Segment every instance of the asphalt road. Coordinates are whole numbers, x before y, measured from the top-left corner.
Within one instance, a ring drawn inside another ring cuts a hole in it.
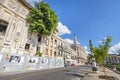
[[[70,67],[60,68],[52,69],[42,70],[38,70],[32,71],[22,72],[8,73],[0,74],[0,80],[81,80],[79,79],[83,78],[83,77],[87,72],[88,74],[88,70],[91,69],[87,66],[79,66],[75,67]]]

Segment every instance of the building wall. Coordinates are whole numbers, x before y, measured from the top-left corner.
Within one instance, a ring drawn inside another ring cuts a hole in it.
[[[109,58],[108,56],[105,60],[106,63],[109,63],[120,64],[120,56],[119,56],[116,54],[109,54]]]
[[[77,59],[78,53],[81,57],[85,58],[86,54],[85,56],[84,50],[80,49],[80,47],[78,47],[77,51],[76,51],[71,48],[71,44],[67,42],[56,34],[49,36],[42,37],[40,42],[38,42],[38,39],[37,34],[29,32],[29,25],[30,24],[26,23],[26,15],[29,13],[30,7],[23,2],[25,0],[0,0],[0,24],[6,24],[7,26],[5,33],[6,34],[1,34],[0,32],[0,54],[4,54],[6,56],[10,56],[10,54],[18,54],[22,55],[26,54],[32,56],[36,54],[37,48],[39,48],[39,50],[42,54],[42,57],[53,58],[55,57],[63,59],[64,57],[66,61],[72,61],[76,63],[77,63]]]
[[[78,44],[73,44],[71,45],[72,49],[74,49],[76,51],[77,55],[77,60],[78,64],[85,64],[87,61],[87,55],[85,49],[83,48]],[[78,43],[76,42],[74,41],[74,43]]]
[[[7,22],[8,23],[7,28],[5,34],[6,35],[0,35],[2,38],[1,37],[1,42],[2,42],[0,46],[2,46],[1,50],[1,54],[3,50],[3,53],[7,48],[8,52],[8,53],[12,53],[21,54],[28,53],[35,54],[36,48],[34,46],[30,45],[30,49],[25,51],[24,52],[25,48],[25,44],[28,43],[29,43],[28,40],[28,30],[29,26],[26,22],[26,16],[29,12],[30,8],[29,8],[23,4],[22,0],[4,0],[0,2],[1,3],[0,6],[1,6],[0,9],[1,7],[0,11],[1,9],[0,14],[0,20],[3,21]]]
[[[71,62],[74,61],[74,62],[77,60],[70,58],[74,56],[75,58],[77,56],[76,52],[71,48],[71,44],[66,41],[60,37],[56,34],[50,36],[48,36],[44,38],[43,37],[41,42],[43,43],[39,44],[40,48],[41,46],[42,48],[40,52],[44,55],[42,55],[43,57],[54,58],[56,57],[61,59],[65,58],[66,63],[67,61]]]

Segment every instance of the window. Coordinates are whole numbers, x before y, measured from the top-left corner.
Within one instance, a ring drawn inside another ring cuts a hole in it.
[[[49,56],[48,55],[48,49],[46,47],[45,51],[45,55]]]
[[[41,37],[39,37],[38,40],[38,42],[41,42]]]
[[[26,43],[25,48],[25,50],[29,50],[30,44]]]
[[[60,56],[60,50],[58,53],[58,56]]]
[[[53,47],[53,38],[51,36],[50,46]]]
[[[7,22],[0,20],[0,33],[1,35],[5,35],[5,34],[8,24]]]
[[[0,23],[0,32],[5,32],[6,30],[7,26],[1,25]]]
[[[57,44],[57,40],[55,40],[55,44]]]
[[[52,50],[50,50],[50,56],[52,56]]]
[[[57,40],[54,41],[55,44],[54,45],[55,49],[57,49]]]
[[[40,52],[40,47],[37,47],[37,52]]]
[[[58,54],[59,57],[61,57],[63,52],[61,51],[59,51]]]
[[[55,50],[54,55],[55,57],[57,55]]]

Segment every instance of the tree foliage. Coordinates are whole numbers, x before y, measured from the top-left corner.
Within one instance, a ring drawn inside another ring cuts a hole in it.
[[[57,16],[55,13],[50,7],[47,3],[43,2],[38,2],[40,3],[36,3],[34,8],[32,8],[32,9],[27,17],[27,20],[30,24],[30,28],[29,28],[31,32],[39,33],[38,34],[38,36],[47,35],[49,35],[55,32],[56,30],[57,25],[58,21]]]
[[[103,40],[101,44],[98,45],[98,47],[93,47],[92,45],[92,41],[90,39],[89,44],[89,45],[91,53],[93,53],[94,57],[96,61],[96,62],[100,64],[104,62],[105,58],[108,56],[108,51],[110,47],[110,43],[112,39],[109,35],[105,40]]]
[[[34,55],[41,57],[42,55],[42,53],[40,52],[36,52],[36,54]]]

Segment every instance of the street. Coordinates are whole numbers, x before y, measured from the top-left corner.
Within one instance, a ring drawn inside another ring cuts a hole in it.
[[[83,79],[83,77],[87,72],[88,74],[88,70],[91,68],[87,66],[75,66],[77,67],[73,66],[75,67],[68,67],[62,68],[50,69],[46,70],[32,71],[22,72],[8,73],[0,74],[0,80],[80,80],[82,77]]]

